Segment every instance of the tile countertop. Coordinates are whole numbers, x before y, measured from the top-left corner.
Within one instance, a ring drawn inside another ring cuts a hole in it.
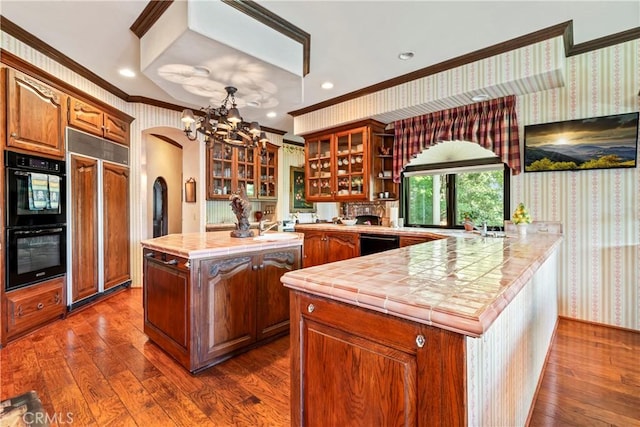
[[[315,224],[295,224],[295,230],[300,232],[309,231],[337,231],[372,234],[397,235],[416,237],[431,237],[437,239],[443,238],[448,236],[475,237],[480,233],[470,232],[465,232],[464,230],[450,229],[437,229],[412,227],[394,228],[381,226],[363,225],[357,225],[349,226],[341,224],[327,223],[317,223]]]
[[[536,233],[521,237],[512,235],[506,238],[478,237],[451,237],[361,257],[289,272],[282,276],[282,281],[287,287],[315,295],[336,300],[475,337],[481,336],[545,261],[558,247],[562,240],[562,234]]]
[[[231,237],[229,231],[219,231],[217,232],[201,232],[178,234],[172,234],[152,239],[145,240],[141,242],[142,247],[190,259],[208,258],[209,257],[242,253],[269,249],[302,246],[304,234],[298,233],[286,233],[293,238],[282,240],[254,240],[254,237],[242,238]],[[274,234],[280,235],[283,233],[267,233],[264,235]]]

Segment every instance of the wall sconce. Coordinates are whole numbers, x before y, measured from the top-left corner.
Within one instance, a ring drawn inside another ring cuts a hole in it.
[[[185,183],[185,202],[190,203],[195,203],[196,201],[196,182],[194,178],[190,177]]]

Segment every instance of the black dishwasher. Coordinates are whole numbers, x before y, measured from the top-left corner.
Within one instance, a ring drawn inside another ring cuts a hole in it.
[[[399,248],[399,237],[391,235],[367,234],[360,234],[360,252],[361,256],[382,252],[387,250]]]

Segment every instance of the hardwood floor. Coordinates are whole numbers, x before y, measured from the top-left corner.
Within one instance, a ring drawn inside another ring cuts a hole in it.
[[[149,341],[143,331],[143,318],[140,289],[128,290],[41,329],[8,345],[0,351],[0,400],[32,390],[37,391],[49,416],[62,421],[59,425],[69,424],[68,414],[76,426],[193,426],[286,426],[290,425],[289,404],[289,339],[285,337],[192,376]],[[531,426],[640,426],[640,334],[561,319],[532,416]]]
[[[560,318],[556,334],[547,361],[543,378],[531,418],[530,426],[640,426],[640,333],[622,330]]]

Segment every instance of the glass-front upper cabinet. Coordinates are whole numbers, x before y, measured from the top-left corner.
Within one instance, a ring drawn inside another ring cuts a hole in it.
[[[367,171],[367,157],[364,150],[368,129],[365,127],[356,129],[335,134],[336,148],[336,153],[335,157],[337,181],[336,195],[337,199],[345,197],[352,199],[361,197],[366,198],[365,190]]]
[[[278,158],[278,151],[279,147],[272,144],[266,144],[258,163],[260,186],[258,197],[260,199],[277,199],[277,178],[278,166],[277,162]]]
[[[316,138],[312,138],[305,141],[306,149],[306,193],[307,200],[320,201],[331,200],[334,196],[334,188],[332,171],[333,167],[332,154],[333,154],[332,147],[333,135],[326,135]]]
[[[226,144],[214,141],[209,141],[207,147],[207,169],[208,173],[207,186],[207,199],[227,199],[229,194],[234,190],[233,169],[233,148]]]
[[[240,187],[244,186],[248,198],[252,198],[256,197],[255,170],[255,165],[254,161],[256,150],[252,147],[245,148],[243,147],[238,147],[233,149],[237,151],[237,175],[236,173],[237,181],[237,191],[239,191]]]
[[[381,132],[384,128],[384,124],[370,119],[324,132],[307,136],[305,140],[306,172],[306,199],[313,202],[334,201],[349,201],[368,200],[371,193],[370,185],[371,181],[370,158],[371,136],[375,132]]]

